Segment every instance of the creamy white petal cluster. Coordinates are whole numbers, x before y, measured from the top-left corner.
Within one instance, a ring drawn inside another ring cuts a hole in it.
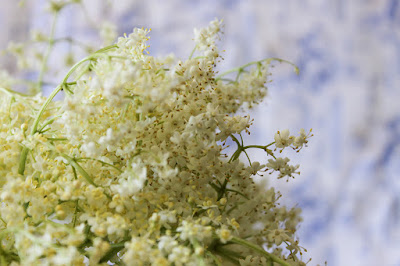
[[[275,159],[269,159],[267,165],[272,171],[279,171],[280,173],[278,177],[279,178],[286,177],[284,176],[293,177],[293,174],[300,174],[300,172],[296,172],[296,171],[299,167],[299,165],[293,166],[294,165],[290,165],[287,163],[291,160],[289,158],[285,157],[286,158],[279,157]]]
[[[50,98],[25,96],[14,92],[8,87],[0,87],[0,241],[0,263],[19,265],[106,265],[110,263],[130,265],[224,265],[228,262],[244,265],[271,265],[300,265],[301,258],[294,252],[281,251],[286,246],[289,251],[301,249],[295,239],[296,227],[301,220],[299,208],[289,210],[277,204],[280,194],[268,186],[269,173],[257,180],[253,177],[267,168],[280,172],[279,177],[297,175],[299,166],[290,166],[288,158],[275,157],[273,150],[267,148],[274,144],[278,150],[290,146],[297,151],[306,145],[310,136],[302,130],[299,137],[290,136],[288,130],[278,131],[273,142],[264,146],[243,144],[242,134],[247,132],[253,122],[248,115],[237,114],[261,101],[267,93],[269,59],[248,64],[239,69],[235,80],[226,79],[225,73],[219,74],[215,69],[220,59],[216,43],[220,36],[221,21],[215,20],[206,28],[195,31],[196,47],[190,59],[181,61],[173,56],[159,58],[146,54],[149,29],[135,29],[130,35],[119,38],[116,44],[99,50],[78,63],[55,90]],[[250,162],[248,167],[242,160],[250,148],[262,148],[271,158],[266,162]],[[64,101],[51,100],[63,88],[66,94]],[[234,153],[225,154],[225,148],[230,142],[238,147]],[[106,25],[104,29],[105,39],[111,39],[111,29]],[[268,247],[268,252],[262,249],[263,244]]]
[[[314,135],[311,134],[312,130],[310,130],[308,134],[306,134],[304,129],[300,129],[299,136],[291,136],[289,131],[290,130],[286,129],[282,131],[277,131],[277,132],[274,137],[275,141],[275,147],[281,149],[280,152],[286,147],[288,147],[292,146],[293,149],[298,151],[302,149],[308,142],[308,139]]]

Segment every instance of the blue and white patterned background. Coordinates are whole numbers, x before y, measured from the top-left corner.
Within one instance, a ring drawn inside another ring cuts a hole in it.
[[[278,65],[274,70],[274,82],[269,86],[270,94],[267,100],[251,113],[255,120],[252,137],[245,140],[249,143],[266,143],[271,140],[276,130],[288,128],[295,134],[301,127],[312,128],[315,135],[310,141],[309,146],[298,154],[289,153],[293,161],[301,164],[302,175],[288,183],[281,180],[271,181],[284,193],[283,202],[291,206],[298,204],[303,209],[304,221],[299,230],[300,242],[310,251],[305,255],[313,258],[309,265],[323,264],[327,260],[329,265],[400,265],[400,130],[400,2],[396,0],[302,0],[267,0],[181,1],[177,0],[115,1],[112,8],[107,5],[108,1],[84,0],[88,12],[94,21],[100,21],[106,17],[118,24],[119,33],[129,33],[133,27],[152,27],[151,54],[162,55],[172,52],[185,59],[193,48],[192,37],[193,27],[202,27],[215,17],[224,18],[225,26],[221,47],[226,50],[221,69],[228,69],[251,61],[269,57],[280,57],[295,63],[300,67],[301,75],[295,76],[288,65]],[[26,1],[29,8],[17,9],[15,0],[3,0],[0,12],[0,49],[5,49],[7,40],[23,40],[31,28],[41,28],[48,32],[49,17],[43,16],[45,1]],[[81,13],[72,7],[63,11],[57,30],[59,36],[74,35],[83,40],[96,39],[87,28]],[[2,58],[1,64],[13,72],[13,64],[7,59]],[[253,158],[264,160],[262,153],[254,153]]]

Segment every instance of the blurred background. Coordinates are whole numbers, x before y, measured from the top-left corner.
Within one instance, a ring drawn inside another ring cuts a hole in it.
[[[274,82],[269,85],[269,97],[251,112],[254,122],[251,135],[244,140],[248,144],[268,144],[276,131],[288,128],[295,135],[301,128],[312,129],[315,136],[310,139],[309,146],[297,154],[292,151],[286,152],[292,162],[300,164],[301,175],[287,183],[283,180],[270,181],[283,193],[282,204],[302,207],[304,220],[298,232],[301,244],[308,250],[304,258],[312,257],[311,265],[328,263],[328,265],[400,265],[400,123],[400,0],[332,0],[328,1],[314,0],[247,0],[214,0],[192,1],[174,0],[120,1],[83,0],[84,12],[79,5],[70,5],[61,11],[56,25],[55,38],[73,36],[83,43],[88,43],[98,47],[103,44],[94,28],[103,27],[106,20],[115,23],[118,35],[131,32],[133,27],[152,28],[149,52],[154,55],[165,55],[172,52],[182,59],[187,58],[193,48],[193,28],[205,27],[215,17],[224,19],[224,34],[219,47],[225,50],[219,69],[225,70],[268,57],[277,57],[288,60],[299,66],[301,75],[296,76],[289,65],[277,64],[273,71]],[[6,49],[9,41],[27,41],[32,30],[39,30],[46,34],[50,31],[52,15],[45,11],[49,0],[25,1],[3,0],[0,12],[0,50]],[[75,60],[86,54],[90,47],[59,42],[50,56],[49,65],[58,71],[53,75],[54,83],[59,75],[65,75],[65,68],[58,54],[78,53]],[[1,67],[14,76],[18,68],[14,58],[6,54],[0,57]],[[264,154],[254,152],[252,158],[261,161],[266,159]],[[25,70],[23,76],[34,79],[38,74]],[[46,78],[51,88],[52,77]]]

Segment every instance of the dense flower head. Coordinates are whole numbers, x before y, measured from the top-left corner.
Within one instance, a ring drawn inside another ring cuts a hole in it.
[[[289,210],[276,204],[280,193],[266,186],[266,182],[255,182],[254,175],[269,168],[280,173],[278,178],[295,174],[298,166],[288,166],[289,158],[276,158],[273,151],[266,148],[272,144],[281,149],[291,145],[296,150],[304,146],[310,136],[301,131],[299,137],[289,136],[289,131],[278,132],[273,143],[261,147],[271,157],[266,164],[253,161],[248,166],[238,158],[256,145],[245,146],[238,138],[247,131],[253,122],[248,115],[238,115],[237,112],[257,103],[267,94],[268,68],[270,60],[259,61],[245,71],[241,69],[236,80],[226,80],[214,70],[220,59],[216,42],[220,37],[221,21],[214,19],[207,28],[195,31],[196,49],[189,60],[179,60],[174,57],[156,58],[146,53],[149,29],[135,29],[130,35],[119,38],[116,44],[95,53],[83,60],[73,82],[63,81],[56,91],[63,89],[66,93],[64,101],[53,101],[40,96],[30,97],[14,93],[8,88],[1,88],[0,122],[1,230],[1,258],[15,265],[83,265],[85,260],[91,265],[122,261],[127,265],[210,265],[233,260],[242,265],[263,265],[271,261],[288,265],[300,265],[300,258],[293,252],[285,253],[279,247],[286,246],[295,251],[300,250],[294,234],[301,219],[297,208]],[[250,245],[265,245],[273,252],[267,258],[250,257],[261,252]],[[224,154],[224,146],[233,139],[238,149],[231,155]]]

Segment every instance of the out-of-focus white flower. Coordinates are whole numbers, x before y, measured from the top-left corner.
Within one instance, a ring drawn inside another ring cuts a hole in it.
[[[224,225],[221,228],[216,231],[217,235],[219,236],[219,240],[224,244],[231,240],[233,236],[230,230]]]
[[[106,21],[101,24],[100,35],[103,40],[104,45],[108,45],[112,44],[115,40],[117,36],[117,29],[116,25],[110,22]]]
[[[212,49],[208,50],[208,48],[212,45],[214,45],[219,33],[221,32],[222,22],[222,20],[221,20],[216,19],[211,22],[210,22],[208,27],[206,28],[198,29],[194,29],[194,33],[196,45],[199,50],[205,50],[212,51]]]

